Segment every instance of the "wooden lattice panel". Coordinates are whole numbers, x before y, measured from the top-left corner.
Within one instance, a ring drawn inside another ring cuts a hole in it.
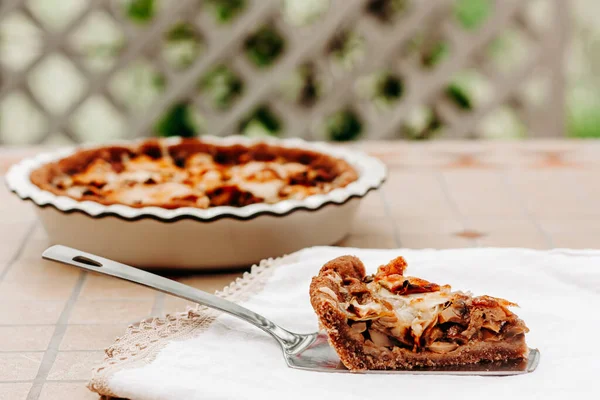
[[[0,121],[0,140],[16,142],[13,130],[28,125],[31,132],[22,141],[44,142],[56,135],[75,141],[121,136],[128,138],[151,134],[165,113],[183,113],[200,121],[184,133],[232,134],[248,128],[248,120],[258,111],[273,120],[279,135],[321,139],[430,137],[483,137],[496,135],[495,130],[502,130],[503,117],[519,121],[529,136],[561,136],[564,123],[564,78],[563,64],[568,3],[562,0],[480,0],[487,5],[487,15],[475,27],[459,23],[456,0],[419,1],[385,0],[321,0],[323,12],[304,25],[295,24],[280,0],[250,0],[235,2],[243,5],[227,23],[218,23],[212,15],[216,1],[179,0],[157,4],[153,17],[139,24],[125,13],[124,1],[101,0],[75,1],[80,6],[70,8],[68,22],[55,26],[43,19],[39,0],[4,0],[0,5],[0,40],[16,55],[20,40],[11,40],[11,30],[17,20],[30,27],[36,51],[23,50],[19,61],[10,61],[5,51],[0,52]],[[127,92],[127,80],[120,77],[136,65],[141,65],[153,88]],[[99,50],[110,35],[114,38],[110,57],[103,58],[89,52],[89,42]],[[508,64],[500,48],[510,42],[518,43],[521,52]],[[89,30],[95,23],[110,26],[110,34],[90,34]],[[229,92],[211,90],[215,80],[228,82]],[[266,61],[255,58],[264,46],[274,54]],[[23,104],[30,111],[12,112],[15,101]],[[71,75],[70,80],[60,78],[61,72]]]

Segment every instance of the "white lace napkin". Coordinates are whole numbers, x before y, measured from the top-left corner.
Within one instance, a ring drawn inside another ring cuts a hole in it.
[[[341,398],[348,399],[406,398],[419,399],[537,399],[594,398],[598,396],[597,381],[600,371],[600,251],[500,249],[412,250],[366,250],[328,247],[318,247],[304,250],[281,259],[266,261],[221,294],[242,304],[290,330],[309,333],[317,330],[317,319],[309,303],[308,288],[311,279],[325,262],[339,255],[352,254],[361,258],[370,272],[400,254],[407,258],[409,274],[440,283],[450,283],[454,288],[501,297],[517,302],[522,307],[515,310],[531,329],[527,337],[528,344],[541,350],[541,363],[533,374],[508,377],[485,377],[331,374],[295,370],[287,367],[277,344],[262,331],[237,319],[201,308],[163,320],[149,321],[131,329],[108,350],[106,362],[95,373],[89,388],[103,394],[139,400],[252,399],[274,398],[297,399]]]

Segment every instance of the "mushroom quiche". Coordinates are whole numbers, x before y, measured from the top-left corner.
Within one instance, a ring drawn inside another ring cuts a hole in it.
[[[289,199],[302,199],[312,195],[328,193],[334,189],[343,187],[358,179],[356,171],[344,160],[312,151],[264,144],[246,145],[215,145],[196,139],[184,139],[177,144],[169,145],[159,140],[148,140],[134,146],[111,146],[79,151],[68,157],[45,165],[31,173],[31,181],[42,189],[81,201],[94,201],[105,205],[120,204],[135,207],[155,206],[170,209],[183,207],[208,208],[218,206],[240,207],[256,203],[274,203]]]
[[[322,326],[327,331],[330,342],[347,368],[356,371],[370,369],[408,369],[416,367],[435,367],[478,363],[484,361],[502,361],[526,359],[529,351],[524,338],[528,328],[509,308],[517,305],[506,300],[487,296],[474,297],[468,293],[452,291],[449,285],[442,286],[417,278],[404,275],[407,265],[402,256],[379,268],[376,274],[367,276],[362,262],[354,256],[343,256],[328,262],[313,279],[310,288],[310,299]]]

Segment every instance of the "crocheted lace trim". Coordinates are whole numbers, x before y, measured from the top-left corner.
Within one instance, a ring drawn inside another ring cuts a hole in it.
[[[109,386],[110,377],[120,370],[141,367],[152,362],[159,352],[163,348],[170,342],[176,340],[184,340],[198,336],[222,313],[198,304],[196,307],[190,308],[185,312],[170,314],[162,318],[151,318],[129,326],[126,333],[105,350],[105,358],[99,367],[94,369],[92,377],[87,386],[90,390],[104,396],[109,399],[118,397],[118,394],[113,392]],[[247,300],[253,295],[261,291],[276,267],[293,262],[298,254],[294,253],[280,258],[263,260],[258,265],[254,265],[250,270],[215,295],[234,302],[242,302]]]

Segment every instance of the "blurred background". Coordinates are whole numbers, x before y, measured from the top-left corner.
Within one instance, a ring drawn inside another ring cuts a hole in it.
[[[597,0],[183,0],[3,0],[0,4],[0,144],[9,145],[95,142],[145,136],[193,136],[202,134],[295,137],[319,140],[346,141],[363,139],[429,140],[453,138],[492,139],[546,137],[600,137],[600,25],[596,21],[600,6]]]

